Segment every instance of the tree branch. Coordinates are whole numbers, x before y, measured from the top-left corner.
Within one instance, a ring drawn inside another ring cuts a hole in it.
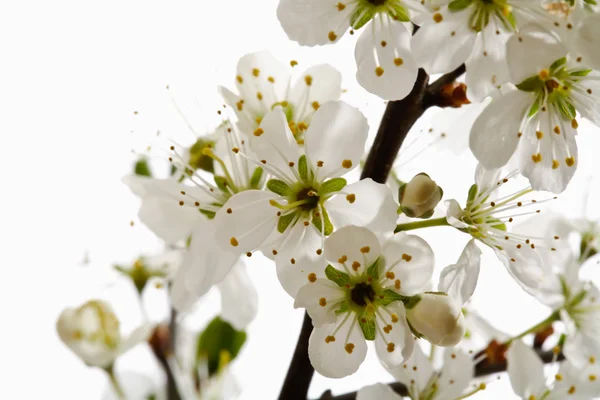
[[[474,377],[480,377],[502,372],[506,371],[507,367],[506,361],[493,364],[486,364],[487,359],[484,359],[475,366],[475,372]],[[552,351],[543,351],[539,349],[535,349],[544,364],[564,360],[564,356],[561,352],[557,355]],[[321,400],[352,400],[356,399],[357,392],[352,392],[333,397],[328,390],[321,398]],[[395,382],[388,384],[394,391],[402,396],[408,396],[408,391],[405,385],[398,382]]]
[[[370,150],[362,172],[361,179],[370,178],[379,183],[385,183],[389,175],[398,152],[403,142],[413,125],[423,114],[428,107],[442,104],[442,86],[452,82],[465,71],[463,66],[443,76],[431,85],[428,85],[429,77],[423,69],[419,69],[417,78],[413,88],[408,96],[401,100],[388,102],[374,142]],[[305,314],[301,332],[278,400],[306,400],[314,370],[308,357],[308,342],[312,329],[312,322],[309,316]]]

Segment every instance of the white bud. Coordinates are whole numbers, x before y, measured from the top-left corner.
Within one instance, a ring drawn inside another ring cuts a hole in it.
[[[64,343],[87,364],[91,366],[107,367],[113,362],[117,355],[117,351],[121,340],[119,328],[119,322],[109,304],[99,300],[92,300],[77,308],[67,308],[60,314],[56,327],[59,336]]]
[[[415,218],[428,218],[432,215],[435,208],[442,198],[443,191],[427,174],[421,173],[413,177],[411,181],[401,186],[399,190],[399,200],[402,210],[408,217]]]
[[[412,327],[419,333],[423,335],[427,340],[433,344],[446,347],[457,345],[464,336],[466,332],[466,326],[464,317],[460,305],[455,302],[452,298],[442,293],[425,293],[420,295],[420,300],[411,308],[407,309],[407,318]]]

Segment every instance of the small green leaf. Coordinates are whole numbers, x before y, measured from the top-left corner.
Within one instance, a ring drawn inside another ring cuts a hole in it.
[[[344,287],[349,284],[350,280],[350,276],[343,272],[338,270],[332,266],[328,265],[325,270],[326,277],[331,281],[335,283],[340,287]]]
[[[534,116],[539,110],[540,101],[535,101],[531,107],[528,113],[528,118],[530,118]]]
[[[346,179],[342,178],[334,178],[330,179],[323,183],[319,189],[319,195],[324,196],[330,193],[337,192],[341,190],[345,187],[347,183]]]
[[[263,168],[261,167],[257,167],[254,171],[251,178],[250,183],[250,187],[254,189],[258,189],[262,178],[263,172]]]
[[[148,395],[146,399],[147,400],[157,400],[156,394],[153,393],[153,394]]]
[[[237,356],[246,339],[246,333],[235,329],[227,322],[216,316],[198,337],[196,353],[196,362],[199,363],[203,360],[206,360],[208,364],[209,375],[211,376],[218,372],[220,366],[221,354],[224,351],[228,352],[231,361]]]
[[[455,12],[463,10],[468,7],[473,3],[473,0],[452,0],[448,5],[448,9],[453,12]]]
[[[134,171],[135,175],[139,176],[152,177],[151,169],[150,168],[147,160],[143,158],[141,158],[135,163],[134,167]]]
[[[267,188],[271,191],[282,196],[288,196],[292,194],[292,191],[290,187],[284,182],[280,180],[274,179],[270,179],[267,183]]]
[[[596,5],[598,4],[596,0],[584,0],[585,3],[592,5]]]
[[[405,7],[398,3],[393,3],[395,4],[389,4],[388,9],[390,9],[391,10],[387,12],[395,21],[406,22],[410,22],[410,16],[408,11]]]
[[[567,306],[568,309],[571,308],[578,306],[585,298],[587,294],[587,290],[582,290],[574,296]]]
[[[308,180],[308,171],[306,157],[307,156],[303,155],[299,158],[298,163],[298,170],[300,177],[304,180]]]
[[[216,213],[217,212],[201,209],[199,209],[199,212],[206,216],[209,219],[213,219],[215,217]]]
[[[353,29],[357,30],[361,28],[373,18],[374,14],[374,10],[370,7],[357,7],[356,10],[350,19],[350,24]]]
[[[214,178],[215,183],[219,189],[225,193],[229,193],[228,189],[227,188],[228,185],[227,180],[225,177],[215,175]]]
[[[296,215],[296,213],[292,212],[292,213],[280,216],[278,220],[277,228],[280,233],[284,233],[290,224],[294,219]]]
[[[551,76],[552,75],[554,75],[554,72],[559,69],[566,65],[567,61],[566,57],[562,57],[554,62],[550,67]]]
[[[519,89],[526,92],[534,92],[543,89],[544,84],[538,76],[534,76],[527,79],[515,86]]]
[[[590,69],[585,69],[587,70],[581,69],[583,70],[578,70],[570,72],[569,75],[572,76],[576,76],[583,77],[588,75],[588,74],[593,71]]]
[[[375,321],[374,321],[370,319],[359,318],[358,320],[362,331],[366,340],[372,341],[375,340],[375,334],[376,330],[375,325]]]
[[[367,272],[368,276],[373,278],[375,281],[379,279],[379,274],[380,270],[379,265],[380,258],[379,258],[368,268]]]
[[[313,212],[313,217],[312,222],[319,232],[322,232],[323,224],[324,226],[324,236],[328,236],[333,232],[334,228],[329,218],[327,211],[322,207],[322,213],[324,224],[323,223],[321,219],[321,214],[316,208]],[[319,215],[316,214],[319,213]]]
[[[407,301],[411,298],[399,294],[396,292],[390,289],[385,289],[381,294],[379,297],[380,301],[383,306],[386,306],[396,301],[408,302]]]
[[[474,201],[478,194],[478,188],[477,184],[473,184],[470,188],[468,194],[467,204],[469,205],[470,204]]]
[[[340,305],[338,309],[336,311],[335,309],[335,314],[338,315],[348,313],[346,312],[350,311],[350,306],[348,301],[346,300],[344,300]]]

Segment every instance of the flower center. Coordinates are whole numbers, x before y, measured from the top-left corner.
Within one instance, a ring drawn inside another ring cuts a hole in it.
[[[482,31],[489,23],[492,18],[499,20],[507,31],[514,31],[515,25],[514,18],[510,9],[510,7],[505,0],[478,0],[474,5],[474,10],[469,18],[468,22],[471,29],[477,32]]]
[[[366,283],[357,283],[351,291],[350,295],[352,302],[359,306],[363,307],[367,305],[367,301],[371,303],[374,299],[376,294],[375,291],[371,285]]]
[[[375,6],[380,6],[385,4],[386,2],[386,0],[367,0],[369,3]]]
[[[300,209],[308,211],[315,209],[318,206],[320,198],[317,191],[309,186],[308,188],[304,188],[297,192],[295,202],[304,201],[304,203],[298,206]]]

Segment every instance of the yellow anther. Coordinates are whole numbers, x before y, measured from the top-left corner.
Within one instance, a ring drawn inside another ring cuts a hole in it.
[[[354,194],[348,194],[347,196],[346,194],[346,199],[350,204],[354,203],[356,199],[356,195]]]
[[[443,21],[443,17],[442,14],[438,13],[435,13],[433,16],[433,20],[437,23],[439,23]]]
[[[381,76],[384,74],[384,70],[381,66],[377,66],[379,67],[376,67],[375,72],[376,76],[380,77]]]
[[[230,239],[230,243],[233,247],[237,247],[239,244],[239,243],[235,237],[233,237]]]

